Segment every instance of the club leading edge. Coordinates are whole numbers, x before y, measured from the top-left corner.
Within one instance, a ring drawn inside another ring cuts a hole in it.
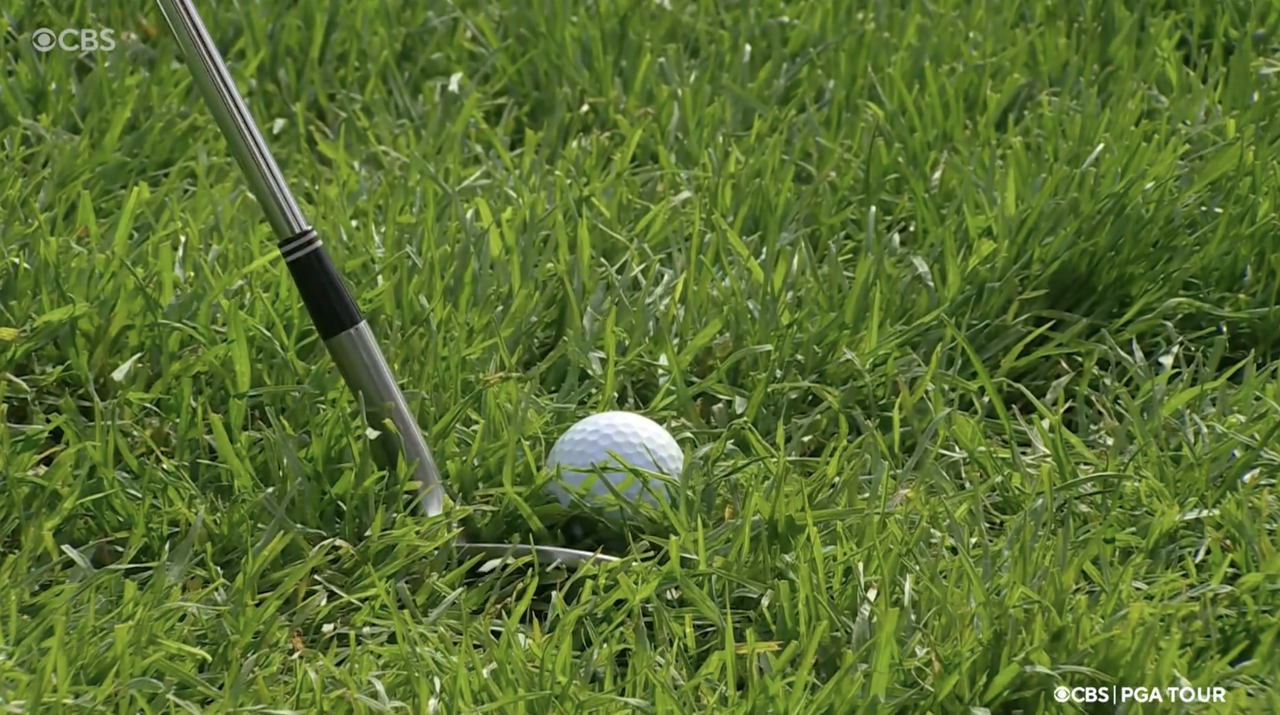
[[[373,443],[381,466],[394,471],[399,457],[412,466],[420,489],[420,505],[429,517],[444,513],[444,487],[428,446],[365,319],[314,229],[308,224],[233,81],[228,70],[191,0],[157,0],[183,51],[190,73],[277,237],[279,249],[309,315],[348,388],[362,400],[369,424],[380,433]],[[571,566],[593,561],[620,561],[616,557],[578,550],[536,546],[458,543],[456,548],[466,553],[498,557],[531,556]],[[385,428],[389,419],[395,431]]]

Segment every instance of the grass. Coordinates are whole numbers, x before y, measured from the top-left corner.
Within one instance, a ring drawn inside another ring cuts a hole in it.
[[[1122,712],[1277,713],[1278,537],[1280,265],[1275,248],[1280,181],[1275,5],[1231,0],[1026,2],[816,0],[316,2],[245,0],[200,7],[306,213],[351,284],[407,393],[470,527],[500,540],[554,542],[563,513],[538,488],[544,451],[573,420],[606,407],[643,411],[673,428],[692,463],[680,500],[637,521],[626,537],[652,556],[548,586],[549,571],[481,575],[442,552],[452,527],[406,510],[412,486],[372,465],[357,410],[313,331],[264,223],[154,4],[25,3],[4,10],[0,110],[0,708],[12,713],[960,713],[1115,712],[1114,705],[1055,703],[1055,686],[1223,687],[1226,703],[1121,705]],[[35,53],[28,37],[37,26],[116,28],[113,51]]]

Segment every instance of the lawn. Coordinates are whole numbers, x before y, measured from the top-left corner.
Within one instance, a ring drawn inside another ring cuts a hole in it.
[[[1280,230],[1280,5],[1229,0],[933,0],[427,0],[200,1],[200,10],[301,204],[357,297],[426,434],[458,506],[446,519],[419,516],[408,475],[375,466],[359,410],[314,331],[256,202],[196,90],[159,8],[149,3],[10,3],[0,16],[0,711],[54,713],[907,713],[1117,712],[1115,703],[1056,703],[1055,687],[1160,688],[1162,703],[1122,703],[1120,712],[1280,713],[1280,498]],[[566,573],[464,562],[445,548],[458,525],[491,540],[566,544],[565,513],[543,490],[545,451],[574,420],[603,409],[638,410],[668,425],[690,464],[679,499],[606,536],[636,556],[624,564]],[[114,29],[114,49],[36,52],[29,39],[37,27]],[[1220,688],[1220,703],[1170,703],[1168,687]]]

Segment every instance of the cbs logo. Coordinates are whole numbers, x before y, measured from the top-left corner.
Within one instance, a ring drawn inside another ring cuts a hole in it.
[[[40,28],[32,33],[31,39],[34,49],[43,53],[57,48],[70,52],[103,50],[110,51],[117,47],[113,29],[70,28],[57,32],[48,28]]]

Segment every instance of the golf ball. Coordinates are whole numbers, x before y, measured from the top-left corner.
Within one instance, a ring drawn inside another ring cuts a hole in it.
[[[643,416],[627,412],[606,412],[590,416],[576,423],[559,438],[549,453],[547,465],[548,470],[560,469],[560,480],[551,482],[549,489],[565,507],[571,503],[569,488],[590,502],[612,493],[600,478],[607,480],[619,494],[631,501],[642,498],[656,505],[653,492],[665,493],[664,485],[656,480],[651,482],[647,491],[639,480],[619,464],[615,455],[634,468],[679,479],[684,466],[684,456],[681,448],[672,435],[659,424]]]

